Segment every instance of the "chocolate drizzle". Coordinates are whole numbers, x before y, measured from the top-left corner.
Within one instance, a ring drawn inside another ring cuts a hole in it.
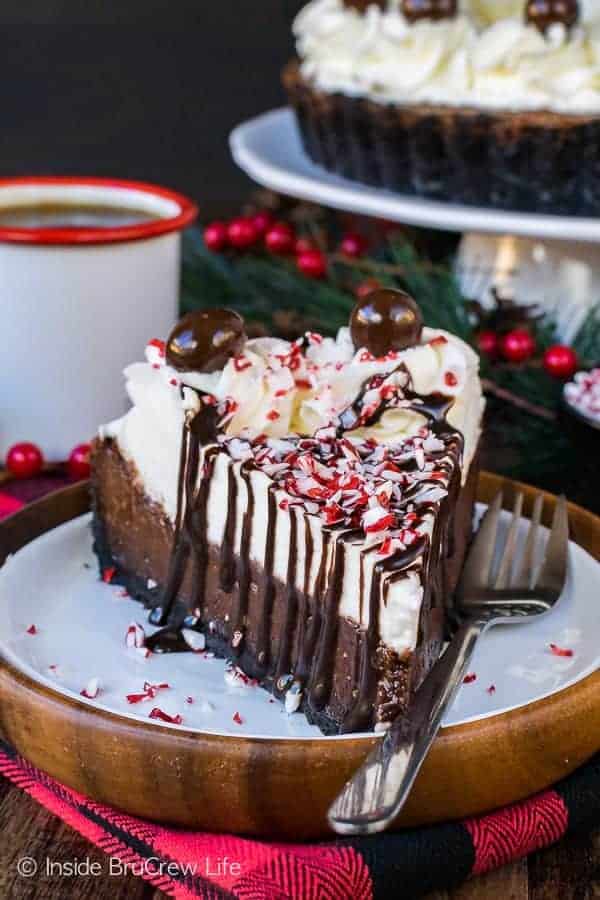
[[[305,652],[308,643],[311,624],[311,614],[308,599],[310,595],[310,576],[312,569],[314,550],[313,538],[308,519],[304,515],[305,550],[303,588],[298,600],[297,619],[296,623],[297,633],[298,659],[295,669],[298,678],[302,673],[305,679],[308,671]],[[327,552],[327,542],[330,536],[325,532],[322,550],[324,557]],[[316,582],[316,586],[318,586],[323,564],[323,558]],[[282,671],[280,675],[286,674]]]
[[[309,701],[314,709],[319,710],[323,708],[330,697],[333,677],[333,666],[339,621],[339,610],[343,586],[345,555],[345,543],[355,537],[361,536],[362,532],[356,528],[336,536],[333,547],[333,554],[328,585],[324,600],[324,610],[310,681]]]
[[[303,611],[305,617],[299,647],[299,655],[294,674],[297,680],[304,685],[308,682],[312,665],[312,661],[317,648],[317,643],[321,629],[323,596],[326,582],[328,557],[332,534],[331,530],[323,530],[323,536],[322,553],[316,581],[312,609],[311,609],[306,601]]]
[[[211,474],[218,448],[215,444],[217,436],[217,412],[214,406],[203,402],[204,395],[197,391],[200,407],[197,413],[187,413],[183,428],[177,494],[177,508],[174,539],[168,574],[162,597],[161,605],[153,610],[149,618],[151,623],[165,627],[146,641],[147,645],[152,652],[172,652],[180,647],[180,643],[174,635],[184,623],[170,623],[171,614],[174,609],[191,554],[193,562],[193,593],[197,600],[196,607],[200,609],[203,603],[208,549],[206,533],[207,523],[207,508]],[[204,451],[203,470],[197,487],[202,447],[208,448]],[[186,624],[196,626],[196,622],[187,621]]]
[[[236,568],[234,544],[237,512],[237,496],[238,488],[232,463],[228,469],[228,477],[227,515],[221,551],[220,578],[220,589],[230,594],[233,589],[236,578]]]
[[[246,624],[251,583],[250,552],[255,501],[251,478],[251,474],[254,464],[250,461],[245,461],[240,468],[240,476],[245,484],[247,496],[247,504],[243,519],[239,562],[238,567],[238,601],[237,608],[233,616],[232,632],[234,636],[238,634],[244,635]],[[238,656],[242,653],[243,637],[241,641],[232,643],[232,655]]]
[[[262,589],[263,602],[259,623],[256,645],[256,651],[257,661],[262,670],[266,673],[269,662],[269,650],[270,646],[272,611],[275,594],[274,571],[274,561],[276,541],[277,511],[277,506],[275,494],[275,484],[270,484],[268,491],[267,530],[265,548],[264,571]]]
[[[285,618],[280,638],[278,655],[274,678],[276,684],[291,672],[292,652],[297,623],[298,607],[297,573],[298,565],[298,522],[296,513],[292,507],[290,511],[290,540],[286,581],[285,608]]]

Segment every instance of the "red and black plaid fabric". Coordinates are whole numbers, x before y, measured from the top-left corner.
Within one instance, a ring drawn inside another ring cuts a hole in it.
[[[415,898],[436,890],[456,887],[471,876],[481,874],[553,843],[569,832],[600,828],[600,755],[552,789],[489,815],[458,822],[359,839],[342,839],[313,845],[272,843],[165,827],[141,820],[99,804],[63,786],[29,764],[10,747],[0,741],[0,773],[112,857],[167,894],[181,900],[192,898],[243,900],[309,900],[325,897],[335,900],[399,897]],[[61,484],[60,476],[31,483],[10,482],[0,494],[0,518]]]
[[[415,898],[436,890],[454,888],[473,875],[481,874],[547,846],[573,830],[589,830],[600,826],[600,755],[554,789],[494,813],[460,822],[358,839],[344,839],[311,845],[272,843],[165,827],[144,821],[96,803],[54,781],[18,756],[12,748],[0,742],[0,772],[106,853],[135,874],[179,900],[229,898],[244,900],[361,900],[398,898],[398,885],[402,885],[402,897]]]

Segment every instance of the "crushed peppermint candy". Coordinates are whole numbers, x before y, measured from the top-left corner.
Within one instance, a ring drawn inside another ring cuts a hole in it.
[[[125,643],[128,648],[144,648],[146,638],[144,628],[139,623],[133,622],[127,628],[125,639]]]
[[[170,685],[167,683],[162,683],[154,684],[145,681],[143,691],[126,695],[126,699],[129,704],[136,704],[146,700],[155,698],[159,691],[169,689]]]
[[[133,693],[126,695],[126,699],[129,704],[136,704],[142,702],[147,699],[149,699],[149,695],[145,692],[139,692],[137,693]]]
[[[155,368],[160,368],[166,364],[166,344],[164,341],[157,339],[153,339],[148,342],[145,351],[145,355],[148,362]]]
[[[238,665],[228,664],[224,673],[224,679],[227,685],[231,687],[241,687],[248,688],[257,686],[258,682],[257,680],[248,676]]]
[[[493,684],[491,684],[487,687],[486,692],[490,695],[491,695],[495,694],[496,690],[496,686]]]
[[[472,683],[476,681],[477,677],[476,673],[467,673],[464,677],[463,682],[464,684],[468,684]]]
[[[94,699],[98,696],[100,689],[100,683],[98,677],[93,677],[95,678],[90,679],[84,689],[80,691],[80,695],[88,699]]]
[[[299,709],[302,701],[303,692],[299,683],[295,681],[290,686],[285,695],[284,704],[285,710],[288,715],[291,715]]]
[[[555,656],[563,658],[570,658],[574,656],[574,651],[569,648],[563,648],[554,643],[550,643],[549,646],[551,653]]]
[[[148,693],[153,699],[160,690],[170,689],[170,685],[167,683],[161,683],[153,684],[146,681],[144,684],[144,691]]]
[[[172,724],[180,725],[183,721],[182,715],[178,714],[172,716],[168,714],[159,707],[154,707],[149,714],[149,718],[158,720]]]
[[[38,630],[35,624],[31,624],[26,630],[26,633],[33,636],[37,634]]]
[[[238,711],[237,711],[233,714],[232,719],[236,724],[241,725],[242,725],[244,721],[242,717]]]
[[[460,440],[450,431],[442,437],[424,425],[416,434],[385,444],[347,432],[341,438],[333,427],[320,429],[313,438],[293,436],[282,440],[261,435],[253,440],[223,438],[221,444],[235,461],[249,461],[270,478],[281,492],[277,499],[278,507],[284,511],[298,505],[308,514],[319,516],[325,525],[361,530],[370,542],[381,545],[380,554],[386,556],[404,550],[424,536],[428,529],[427,517],[435,517],[437,506],[447,497],[450,481],[456,472],[461,450]],[[370,384],[378,384],[377,379],[371,379]],[[364,395],[368,402],[369,389]]]
[[[600,368],[596,368],[588,372],[580,372],[575,375],[573,381],[565,385],[564,392],[565,399],[573,408],[586,417],[596,422],[600,422]]]
[[[116,567],[107,567],[102,570],[101,578],[103,582],[107,584],[111,584],[116,573]]]
[[[203,633],[189,628],[181,628],[181,635],[186,643],[193,652],[200,653],[204,651],[206,647],[206,638]]]
[[[246,357],[242,356],[238,356],[233,358],[233,364],[235,371],[240,372],[244,371],[252,366],[252,362]]]

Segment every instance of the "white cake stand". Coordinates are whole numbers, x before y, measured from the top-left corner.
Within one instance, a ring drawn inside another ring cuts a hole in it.
[[[489,306],[492,287],[524,304],[535,305],[556,316],[558,335],[565,340],[572,338],[589,311],[600,299],[600,219],[515,212],[438,202],[402,195],[350,181],[330,173],[311,163],[303,150],[292,110],[282,107],[239,125],[230,135],[230,146],[235,162],[255,181],[275,191],[338,209],[413,225],[462,232],[463,236],[457,258],[456,269],[463,294]]]

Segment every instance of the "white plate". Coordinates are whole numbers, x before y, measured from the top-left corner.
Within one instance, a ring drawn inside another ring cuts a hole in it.
[[[33,541],[8,560],[0,572],[0,654],[28,676],[65,695],[121,715],[148,722],[148,713],[156,705],[171,715],[182,714],[185,729],[224,734],[277,738],[321,736],[317,728],[310,726],[302,714],[286,715],[281,704],[260,688],[232,688],[224,680],[225,662],[198,654],[153,655],[147,660],[125,646],[125,633],[132,620],[141,623],[150,634],[142,605],[122,595],[122,589],[100,582],[89,529],[90,517],[86,515],[67,523]],[[570,572],[565,592],[556,610],[535,623],[498,627],[483,635],[471,668],[478,678],[462,687],[444,724],[453,725],[492,716],[540,699],[569,686],[593,672],[600,665],[600,617],[598,613],[599,564],[577,545],[570,545]],[[153,699],[133,706],[127,703],[125,694],[140,692],[146,680],[154,683],[167,682],[172,686]],[[93,702],[79,697],[90,679],[99,677],[102,690]],[[549,651],[550,642],[574,649],[573,658],[558,658]],[[242,725],[232,721],[236,711],[242,716]],[[33,624],[38,632],[32,636],[26,631]]]
[[[290,109],[282,108],[267,113],[239,125],[230,135],[230,146],[235,162],[255,181],[275,191],[331,207],[409,224],[449,230],[521,235],[531,237],[600,243],[600,219],[506,211],[440,202],[397,194],[351,181],[331,173],[311,163],[303,150],[293,114]]]

